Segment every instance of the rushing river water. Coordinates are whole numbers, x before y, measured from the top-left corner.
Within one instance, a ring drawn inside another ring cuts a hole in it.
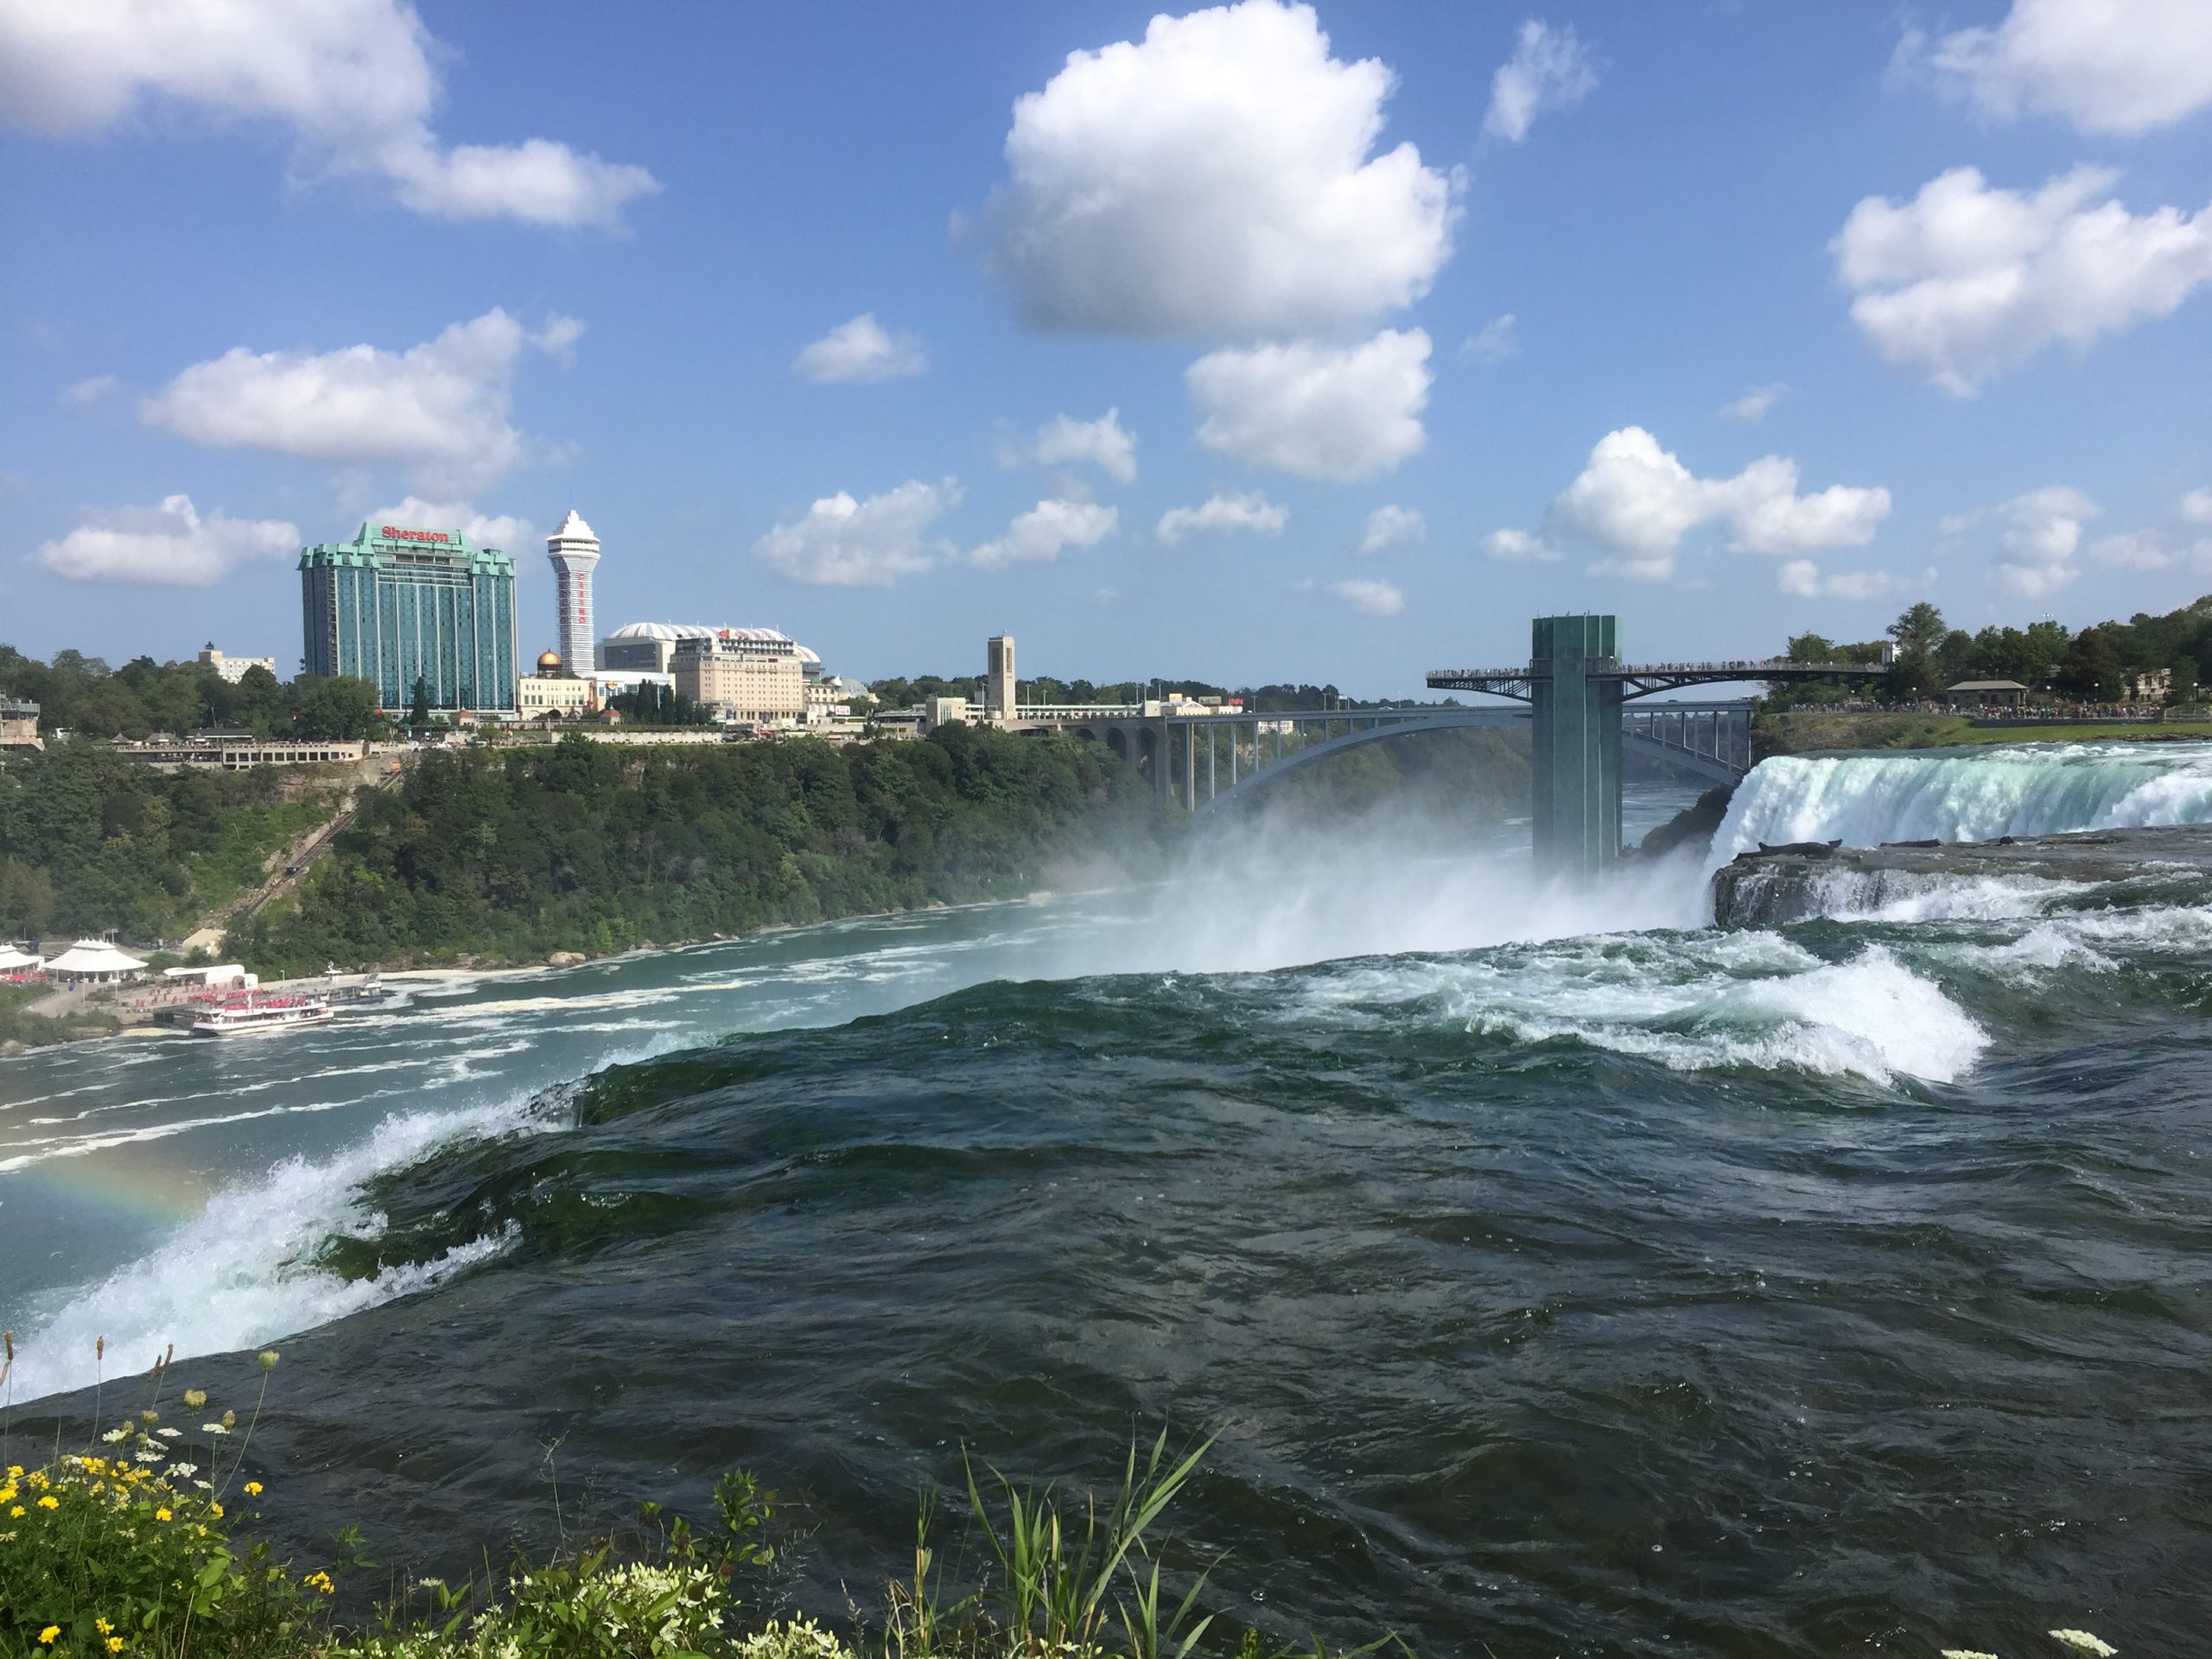
[[[116,1041],[0,1063],[0,1318],[18,1332],[17,1397],[88,1382],[96,1335],[138,1368],[166,1341],[202,1355],[287,1337],[264,1429],[275,1525],[302,1548],[357,1518],[397,1567],[467,1568],[480,1547],[555,1531],[645,1497],[697,1507],[715,1470],[739,1462],[804,1502],[807,1538],[777,1593],[832,1616],[908,1566],[917,1491],[957,1478],[963,1445],[1018,1477],[1110,1482],[1132,1430],[1221,1433],[1177,1515],[1185,1566],[1227,1551],[1211,1593],[1235,1619],[1344,1639],[1395,1628],[1424,1653],[1820,1655],[1970,1647],[2025,1652],[2052,1625],[2088,1625],[2133,1655],[2195,1653],[2212,1620],[2212,893],[2156,876],[2110,888],[1962,887],[1904,906],[1732,934],[1700,926],[1695,856],[1575,896],[1539,889],[1520,854],[1421,860],[1362,837],[1281,847],[1257,835],[1219,848],[1172,887],[856,923],[525,976],[418,982],[404,1005],[315,1031],[233,1042]],[[1739,794],[1720,841],[2043,831],[2119,822],[2212,822],[2212,746],[1928,759],[1947,782],[1879,758],[1764,768]],[[179,1368],[236,1398],[252,1366],[233,1357]]]

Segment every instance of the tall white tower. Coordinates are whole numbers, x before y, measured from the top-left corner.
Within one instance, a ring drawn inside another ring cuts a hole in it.
[[[593,629],[594,622],[592,593],[593,572],[601,557],[600,541],[573,507],[556,531],[548,538],[548,556],[555,570],[556,606],[556,647],[566,671],[577,676],[593,676],[596,669]]]

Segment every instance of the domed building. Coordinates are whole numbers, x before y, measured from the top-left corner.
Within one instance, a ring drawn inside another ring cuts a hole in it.
[[[627,686],[652,677],[690,701],[716,710],[721,719],[741,724],[780,728],[804,724],[809,716],[808,687],[823,677],[823,667],[819,654],[775,629],[638,621],[601,638],[597,646],[598,677],[604,687]]]
[[[519,679],[518,686],[518,715],[524,721],[579,717],[597,711],[598,701],[594,682],[569,671],[558,651],[546,650],[537,657],[534,672]]]

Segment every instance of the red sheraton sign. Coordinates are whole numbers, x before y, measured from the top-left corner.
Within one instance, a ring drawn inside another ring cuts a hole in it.
[[[381,528],[380,533],[383,539],[443,543],[452,540],[449,532],[398,528],[386,525]]]

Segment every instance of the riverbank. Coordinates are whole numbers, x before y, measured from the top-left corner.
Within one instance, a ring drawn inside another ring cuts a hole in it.
[[[1772,755],[1859,749],[1898,749],[2099,741],[2156,742],[2200,741],[2212,739],[2212,724],[2196,722],[2061,721],[1983,725],[1964,715],[1861,711],[1832,712],[1813,708],[1758,714],[1755,719],[1752,736],[1754,757],[1762,760]]]

